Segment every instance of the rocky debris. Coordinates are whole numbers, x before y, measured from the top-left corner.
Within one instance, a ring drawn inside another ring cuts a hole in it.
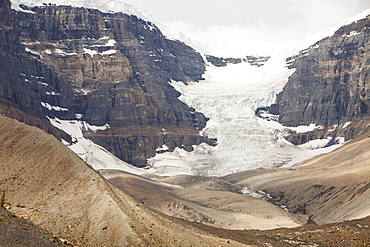
[[[200,54],[183,43],[166,39],[154,24],[123,13],[103,13],[97,10],[64,6],[47,5],[32,8],[22,5],[27,12],[19,12],[5,8],[1,10],[10,15],[8,19],[3,14],[0,18],[0,26],[5,27],[0,30],[1,40],[0,44],[2,65],[0,71],[2,78],[0,82],[3,114],[12,117],[16,117],[11,110],[18,109],[23,113],[17,119],[44,129],[61,139],[71,140],[49,124],[45,116],[73,120],[77,118],[90,124],[99,126],[109,124],[110,132],[96,134],[92,132],[86,135],[121,159],[136,166],[146,166],[146,160],[154,155],[157,147],[166,144],[170,151],[182,146],[187,150],[192,150],[192,145],[202,143],[215,144],[211,139],[199,136],[199,130],[205,127],[207,118],[202,114],[189,107],[177,98],[181,95],[168,83],[172,80],[187,82],[201,80],[205,69],[204,62]],[[161,129],[172,129],[170,138],[165,144],[163,135],[159,134]],[[132,144],[137,138],[143,140],[140,145]]]
[[[166,178],[161,178],[159,181],[170,184],[172,184],[180,186],[183,188],[192,189],[199,189],[206,188],[207,190],[214,191],[227,191],[236,193],[240,193],[240,192],[243,188],[243,187],[230,183],[222,179],[215,177],[189,176],[191,175],[179,175],[177,176],[173,176]]]
[[[293,227],[302,225],[302,222],[284,210],[266,201],[247,196],[243,192],[243,187],[238,186],[221,179],[208,177],[192,176],[179,176],[164,178],[158,178],[149,179],[115,170],[99,170],[102,175],[118,188],[131,196],[152,210],[160,212],[166,215],[193,222],[197,222],[216,227],[228,229],[271,229],[279,227]]]
[[[214,66],[221,67],[227,66],[227,64],[238,64],[243,62],[247,62],[254,66],[260,67],[264,65],[270,58],[269,56],[247,56],[244,58],[228,58],[218,57],[210,55],[206,55],[206,57],[207,61],[214,65]]]
[[[215,228],[197,223],[189,223],[216,236],[222,237],[226,239],[233,240],[243,244],[255,246],[279,246],[283,247],[300,246],[314,246],[318,247],[335,246],[351,246],[360,247],[370,245],[369,229],[370,223],[370,217],[366,218],[357,220],[331,224],[327,224],[319,226],[311,225],[306,225],[295,228],[284,228],[264,231],[256,230],[230,230],[219,228]]]
[[[262,238],[271,239],[277,242],[278,246],[365,246],[370,243],[369,232],[369,217],[359,220],[351,221],[340,223],[323,225],[321,226],[308,225],[291,229],[279,229],[262,232],[253,231],[252,233]]]

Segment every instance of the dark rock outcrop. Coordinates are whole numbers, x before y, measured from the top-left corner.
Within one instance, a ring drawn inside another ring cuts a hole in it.
[[[201,80],[205,69],[204,62],[200,54],[183,43],[166,39],[154,24],[123,13],[103,13],[97,10],[64,6],[45,5],[41,7],[32,7],[22,6],[28,13],[5,9],[9,16],[2,15],[0,21],[1,49],[2,75],[0,96],[3,100],[2,107],[9,105],[22,111],[27,117],[32,116],[45,120],[46,116],[69,120],[78,118],[92,125],[110,125],[110,130],[84,133],[90,138],[116,155],[123,160],[138,166],[145,166],[147,158],[153,156],[157,147],[165,144],[172,150],[177,146],[181,146],[188,150],[192,150],[192,145],[204,142],[211,144],[215,142],[199,135],[198,131],[204,127],[207,120],[203,114],[196,112],[178,99],[180,94],[168,83],[172,80],[187,82]],[[164,139],[162,129],[171,130]],[[25,121],[32,125],[36,125],[44,129],[48,127]]]
[[[218,57],[210,55],[206,55],[206,60],[215,66],[220,67],[224,67],[228,65],[229,64],[238,64],[243,62],[247,62],[253,66],[261,67],[262,66],[271,58],[268,56],[247,56],[244,58],[228,58]]]
[[[2,247],[24,246],[37,247],[41,246],[50,247],[58,247],[67,246],[57,239],[53,237],[53,235],[31,223],[26,220],[16,216],[5,209],[0,207],[0,242]]]

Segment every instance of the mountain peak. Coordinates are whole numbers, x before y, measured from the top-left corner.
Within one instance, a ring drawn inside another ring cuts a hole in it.
[[[144,10],[136,7],[121,0],[116,0],[112,1],[104,0],[100,1],[96,0],[89,1],[83,0],[46,0],[48,1],[40,0],[11,0],[12,6],[15,10],[22,11],[24,10],[19,6],[23,4],[31,7],[38,6],[42,6],[46,4],[67,5],[74,7],[81,7],[97,9],[103,12],[121,12],[130,15],[134,15],[144,20],[153,22],[154,18],[150,14]]]

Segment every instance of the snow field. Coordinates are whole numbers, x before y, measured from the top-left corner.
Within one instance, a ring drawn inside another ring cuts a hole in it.
[[[64,143],[82,159],[96,170],[105,169],[114,169],[126,171],[135,174],[139,175],[145,173],[145,170],[140,169],[133,166],[121,160],[104,148],[94,143],[90,140],[83,137],[83,130],[89,130],[93,131],[109,129],[109,125],[100,126],[96,126],[90,125],[85,122],[76,120],[61,120],[57,118],[51,119],[50,117],[49,119],[52,125],[64,131],[72,137],[72,144],[67,143],[69,142],[64,141]]]

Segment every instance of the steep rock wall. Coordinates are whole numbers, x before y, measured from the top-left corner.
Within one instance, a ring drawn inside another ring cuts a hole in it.
[[[291,76],[283,91],[277,97],[277,104],[280,115],[279,122],[285,125],[290,126],[305,125],[313,123],[323,125],[339,125],[345,122],[361,118],[369,114],[370,98],[370,92],[369,88],[370,82],[370,17],[368,17],[341,28],[332,36],[324,39],[318,42],[306,50],[302,51],[299,55],[289,59],[290,67],[296,69],[295,73]]]
[[[207,61],[218,67],[224,67],[228,65],[229,64],[238,64],[244,62],[248,62],[250,65],[260,67],[264,65],[271,57],[269,56],[247,56],[244,58],[228,58],[218,57],[210,55],[206,55],[206,57]]]
[[[29,67],[27,63],[34,63],[43,68],[38,71],[13,72],[12,77],[24,76],[20,80],[38,85],[36,89],[31,90],[35,95],[34,102],[29,104],[35,107],[41,115],[66,119],[80,119],[94,125],[110,125],[110,130],[86,133],[93,140],[126,161],[138,166],[145,166],[147,158],[153,156],[157,147],[166,144],[172,151],[177,145],[191,151],[192,145],[204,142],[211,144],[215,142],[199,135],[198,131],[204,127],[207,120],[203,114],[196,112],[178,99],[180,94],[168,83],[172,80],[187,82],[201,80],[205,69],[204,62],[200,54],[191,48],[180,42],[166,39],[154,24],[122,13],[103,13],[97,10],[64,6],[45,5],[41,7],[33,7],[21,6],[29,13],[6,10],[10,17],[2,20],[9,28],[1,30],[12,39],[7,44],[14,47],[2,49],[13,51],[12,57],[22,68]],[[171,139],[163,138],[163,129],[171,129]],[[15,105],[23,104],[23,100],[11,100]],[[143,139],[140,145],[132,143],[137,139]],[[26,88],[26,95],[31,91]]]
[[[38,60],[20,55],[20,53],[24,51],[24,47],[20,44],[19,37],[19,30],[14,24],[15,14],[10,10],[10,1],[4,1],[0,3],[0,114],[16,119],[30,125],[36,126],[54,135],[59,139],[70,140],[69,136],[63,132],[54,128],[46,117],[47,111],[40,103],[47,101],[47,92],[53,90],[61,90],[60,79],[54,71],[43,64]],[[45,79],[50,83],[46,86]]]

